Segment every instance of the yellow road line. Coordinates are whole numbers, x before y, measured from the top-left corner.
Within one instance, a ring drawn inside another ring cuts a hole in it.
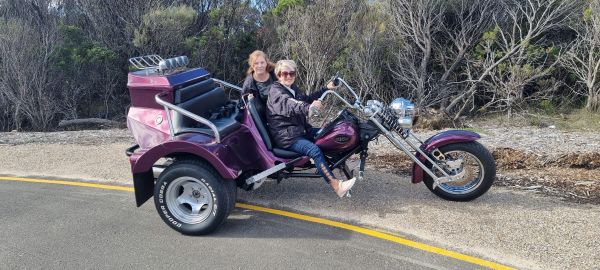
[[[510,267],[482,259],[437,247],[399,237],[394,235],[365,228],[340,222],[296,213],[241,203],[236,203],[236,207],[240,208],[268,213],[320,224],[343,229],[370,236],[386,240],[403,245],[432,253],[437,254],[493,269],[515,269]],[[87,187],[133,192],[134,188],[118,186],[58,180],[37,179],[16,177],[0,177],[0,180],[9,181],[16,181],[37,183],[54,184]]]
[[[437,254],[457,259],[463,261],[495,269],[515,269],[510,267],[499,264],[474,257],[455,252],[436,247],[422,243],[405,239],[397,236],[357,226],[344,223],[321,218],[300,214],[279,210],[252,205],[241,203],[236,203],[236,207],[251,210],[264,212],[287,217],[321,224],[339,228],[374,237],[386,240],[410,247]]]
[[[31,178],[9,177],[0,177],[0,180],[11,181],[16,181],[36,183],[55,184],[62,185],[79,186],[96,188],[114,190],[133,192],[135,190],[131,187],[115,186],[114,185],[96,184],[90,183],[78,182],[59,180],[35,179]]]

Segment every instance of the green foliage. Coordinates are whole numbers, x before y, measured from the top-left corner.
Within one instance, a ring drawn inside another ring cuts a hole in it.
[[[76,26],[63,24],[59,26],[61,41],[57,47],[52,57],[58,68],[65,72],[81,72],[81,68],[85,66],[91,66],[106,62],[115,61],[118,57],[115,52],[103,46],[97,42],[92,41],[88,36],[86,36],[82,29]]]
[[[143,15],[142,22],[142,26],[134,31],[133,45],[137,47],[163,54],[173,54],[181,50],[181,46],[190,35],[190,29],[193,25],[197,17],[198,13],[192,8],[182,4],[181,6],[161,7],[154,9]]]
[[[304,0],[279,0],[276,7],[272,9],[272,13],[277,16],[281,15],[289,9],[298,6],[303,6],[304,4]]]
[[[583,16],[583,21],[587,21],[586,22],[591,20],[594,14],[594,12],[592,8],[590,7],[588,7],[584,9]]]
[[[497,37],[498,34],[500,30],[499,26],[496,25],[494,28],[489,31],[485,32],[482,37],[482,41],[487,42],[492,42],[496,41]]]

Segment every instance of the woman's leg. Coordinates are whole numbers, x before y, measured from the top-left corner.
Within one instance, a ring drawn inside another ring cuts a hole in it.
[[[343,182],[335,178],[334,174],[329,169],[326,163],[326,161],[321,151],[317,145],[306,139],[300,139],[287,149],[310,157],[315,161],[315,164],[320,175],[324,178],[326,182],[330,184],[339,197],[343,197],[347,192],[353,185],[355,181],[355,177],[347,181]]]
[[[334,175],[328,167],[325,159],[321,151],[317,145],[310,141],[306,139],[300,139],[287,149],[289,150],[298,153],[302,154],[311,158],[315,161],[315,164],[320,175],[324,177],[325,181],[329,184],[332,179],[335,179]]]

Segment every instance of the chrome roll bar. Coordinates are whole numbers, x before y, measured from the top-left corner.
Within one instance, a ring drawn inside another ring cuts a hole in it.
[[[223,85],[231,88],[236,90],[240,92],[243,92],[242,88],[233,84],[217,79],[213,78],[213,82],[214,81]]]
[[[216,126],[211,122],[207,119],[190,112],[182,108],[176,106],[172,104],[161,99],[161,96],[163,96],[167,93],[160,93],[155,96],[155,101],[164,107],[166,112],[170,135],[173,140],[175,134],[173,126],[172,119],[170,112],[172,110],[177,112],[209,127],[213,132],[215,140],[215,143],[220,143],[220,135]]]

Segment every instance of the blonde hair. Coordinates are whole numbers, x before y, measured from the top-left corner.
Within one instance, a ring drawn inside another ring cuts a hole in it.
[[[268,74],[270,72],[274,69],[275,65],[275,64],[271,62],[267,54],[260,50],[256,50],[250,54],[248,59],[248,63],[249,67],[246,73],[248,75],[252,74],[254,72],[253,65],[257,58],[262,56],[265,60],[267,64],[266,70]]]
[[[276,65],[275,69],[275,73],[279,78],[280,73],[284,67],[286,67],[292,69],[293,71],[297,71],[297,67],[296,63],[292,60],[279,60]]]

